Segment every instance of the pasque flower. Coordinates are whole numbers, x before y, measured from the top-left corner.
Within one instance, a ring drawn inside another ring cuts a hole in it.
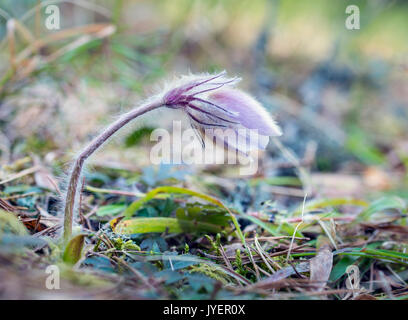
[[[64,233],[64,240],[68,241],[72,233],[72,224],[76,201],[78,197],[79,183],[85,161],[103,144],[113,136],[116,132],[127,124],[141,115],[150,111],[161,107],[178,108],[184,110],[190,120],[193,127],[199,132],[204,143],[203,134],[209,129],[230,129],[244,140],[244,144],[240,138],[235,141],[225,140],[225,144],[245,154],[255,148],[264,149],[269,141],[269,136],[276,136],[281,135],[281,131],[269,114],[253,97],[234,87],[240,78],[226,78],[226,71],[215,75],[193,75],[182,78],[175,82],[171,83],[169,88],[143,105],[123,115],[105,129],[80,152],[72,166],[65,198]],[[258,137],[256,145],[247,145],[248,136],[255,131]],[[214,136],[221,136],[220,131],[214,130]]]
[[[186,77],[180,79],[178,84],[164,94],[163,101],[167,107],[183,109],[189,117],[192,127],[197,130],[204,145],[204,135],[209,132],[216,138],[225,139],[224,145],[245,154],[254,149],[264,149],[268,143],[270,136],[278,136],[282,134],[280,129],[267,111],[254,98],[242,91],[233,87],[240,81],[240,78],[227,78],[225,71],[215,75],[208,75],[200,76],[194,75]],[[227,129],[234,130],[236,139],[226,139],[222,132]],[[249,144],[250,134],[257,134],[256,145]],[[206,130],[208,129],[221,129],[219,130]]]

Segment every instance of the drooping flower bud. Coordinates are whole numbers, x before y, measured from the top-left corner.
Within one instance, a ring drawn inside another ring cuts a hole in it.
[[[237,140],[226,139],[220,130],[213,131],[213,137],[218,138],[225,139],[225,145],[245,154],[254,149],[265,149],[269,141],[269,136],[280,136],[282,132],[269,113],[265,110],[261,104],[248,94],[238,89],[233,88],[235,84],[239,82],[241,78],[227,78],[225,71],[215,75],[191,76],[180,79],[180,82],[172,88],[163,96],[163,100],[166,106],[172,108],[179,108],[184,110],[190,119],[192,127],[197,130],[201,138],[202,143],[204,144],[204,135],[209,131],[206,129],[232,129],[236,134]],[[249,140],[251,134],[257,134],[256,145],[248,144]]]

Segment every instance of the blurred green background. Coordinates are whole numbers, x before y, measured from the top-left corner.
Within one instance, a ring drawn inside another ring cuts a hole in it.
[[[408,3],[404,1],[298,1],[294,0],[216,1],[73,1],[57,2],[61,16],[61,30],[46,30],[44,22],[46,18],[45,7],[52,2],[44,2],[40,11],[32,8],[41,1],[14,1],[0,0],[1,15],[15,17],[32,35],[32,42],[47,39],[57,32],[72,30],[71,34],[34,50],[13,70],[10,60],[10,39],[7,35],[6,19],[0,18],[1,55],[0,66],[1,82],[0,129],[1,163],[6,164],[31,153],[58,167],[68,161],[74,152],[116,114],[135,105],[157,89],[164,79],[190,72],[212,72],[226,69],[230,74],[242,76],[242,87],[254,94],[277,119],[283,130],[282,144],[296,154],[312,172],[312,177],[323,193],[345,191],[333,189],[335,185],[350,185],[352,194],[370,190],[394,193],[407,197],[408,133],[407,123],[408,115],[408,63],[407,59]],[[139,148],[141,141],[154,127],[169,125],[173,116],[164,111],[161,117],[153,116],[127,131],[95,159],[96,163],[104,161],[146,165],[148,153]],[[285,162],[284,156],[272,146],[267,152],[262,175],[267,176],[294,175],[293,168],[278,167],[275,163]],[[345,9],[351,3],[360,8],[360,30],[347,30],[345,26]],[[29,47],[30,43],[15,27],[14,44],[15,56]],[[77,27],[98,24],[95,32]],[[107,26],[115,26],[115,32],[111,32]]]

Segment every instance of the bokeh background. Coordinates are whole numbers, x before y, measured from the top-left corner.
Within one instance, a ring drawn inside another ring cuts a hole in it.
[[[329,184],[324,192],[342,184],[339,178],[356,191],[361,191],[361,182],[380,190],[393,190],[406,196],[405,168],[408,156],[407,135],[407,56],[408,5],[403,1],[242,1],[82,1],[60,2],[61,30],[72,30],[71,34],[51,42],[23,62],[12,79],[3,78],[0,118],[1,122],[1,161],[4,165],[31,152],[60,166],[94,134],[120,112],[130,108],[159,88],[164,79],[190,72],[215,72],[223,69],[244,79],[241,86],[254,94],[277,119],[284,132],[281,142],[314,172],[328,173],[341,172],[333,180],[331,175],[324,175],[322,182]],[[148,161],[135,144],[139,144],[139,136],[148,135],[150,129],[165,125],[180,116],[164,110],[159,118],[154,115],[135,125],[113,144],[114,152],[101,152],[94,161],[118,163],[128,163],[131,167]],[[37,39],[50,37],[55,31],[45,29],[45,6],[40,10],[32,9],[38,1],[2,1],[0,7],[21,22]],[[0,18],[2,44],[1,75],[7,75],[10,63],[5,20]],[[345,24],[347,4],[357,5],[360,10],[360,30],[346,30]],[[287,161],[271,146],[267,156],[273,160],[267,168],[269,176],[280,175],[283,168],[273,164]],[[16,53],[25,48],[28,42],[17,32],[15,38]],[[84,27],[97,24],[101,30]],[[115,26],[115,31],[109,30],[109,26]]]

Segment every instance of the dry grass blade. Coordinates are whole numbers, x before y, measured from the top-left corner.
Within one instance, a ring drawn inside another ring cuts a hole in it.
[[[220,245],[220,252],[223,259],[226,265],[226,270],[227,268],[230,272],[235,273],[235,272],[228,258],[222,245]],[[239,286],[243,286],[241,282],[241,281],[236,280]]]
[[[1,208],[9,212],[13,212],[15,209],[15,207],[10,204],[5,200],[7,199],[1,199],[0,197],[0,208]]]
[[[291,240],[289,249],[287,253],[287,261],[289,261],[290,254],[294,241],[296,234],[297,231],[300,226],[303,222],[304,213],[305,209],[305,205],[307,197],[307,194],[305,194],[303,201],[302,207],[301,220],[296,226]]]
[[[15,72],[16,68],[16,62],[15,33],[15,24],[14,19],[11,19],[7,21],[7,38],[9,49],[9,56],[11,69],[13,73]]]
[[[251,250],[247,244],[245,242],[245,247],[250,260],[252,263],[254,267],[255,272],[257,280],[259,281],[260,277],[259,269],[256,263],[252,254]]]
[[[41,169],[42,168],[38,166],[34,166],[34,167],[29,168],[21,171],[9,177],[4,180],[0,181],[0,185],[7,183],[25,176],[36,172],[37,171]]]
[[[319,218],[318,222],[329,239],[331,243],[336,250],[338,249],[338,247],[335,240],[335,233],[334,224],[333,222],[329,228],[325,223],[325,222],[320,219]],[[332,222],[332,220],[329,221]]]
[[[109,23],[103,23],[101,24],[93,24],[66,29],[49,35],[41,39],[39,39],[23,50],[18,54],[17,58],[17,62],[21,62],[39,49],[43,48],[49,44],[75,37],[79,36],[83,37],[84,36],[98,35],[104,34],[105,30],[109,30],[116,27]]]
[[[35,40],[26,27],[21,23],[11,18],[7,23],[7,38],[10,56],[10,68],[3,77],[0,84],[0,92],[8,81],[13,80],[14,75],[17,74],[19,79],[29,76],[34,71],[41,65],[51,63],[61,56],[96,39],[101,39],[110,36],[116,31],[116,27],[110,23],[91,24],[63,30],[51,34],[41,39]],[[45,57],[38,55],[39,50],[52,43],[59,41],[68,39],[76,36],[80,36],[79,38],[61,48]],[[16,50],[15,31],[19,31],[24,39],[30,44],[17,54]]]
[[[227,256],[226,255],[225,251],[222,245],[220,245],[220,252],[227,267],[231,270],[233,270],[233,268]]]
[[[45,59],[45,63],[50,63],[54,61],[61,56],[82,46],[92,41],[97,39],[101,39],[109,36],[113,34],[116,30],[115,26],[108,24],[96,32],[91,34],[87,34],[82,36],[78,39],[67,45],[61,48],[49,56]]]
[[[275,271],[269,263],[266,257],[267,257],[267,253],[263,250],[255,234],[254,239],[254,243],[260,256],[268,268],[272,273],[275,273]],[[279,264],[278,264],[271,259],[268,260],[272,262],[277,269],[281,269],[280,268]]]
[[[15,28],[26,42],[30,44],[34,42],[35,42],[35,38],[28,28],[23,25],[25,24],[23,24],[16,19],[13,19],[15,26]]]

